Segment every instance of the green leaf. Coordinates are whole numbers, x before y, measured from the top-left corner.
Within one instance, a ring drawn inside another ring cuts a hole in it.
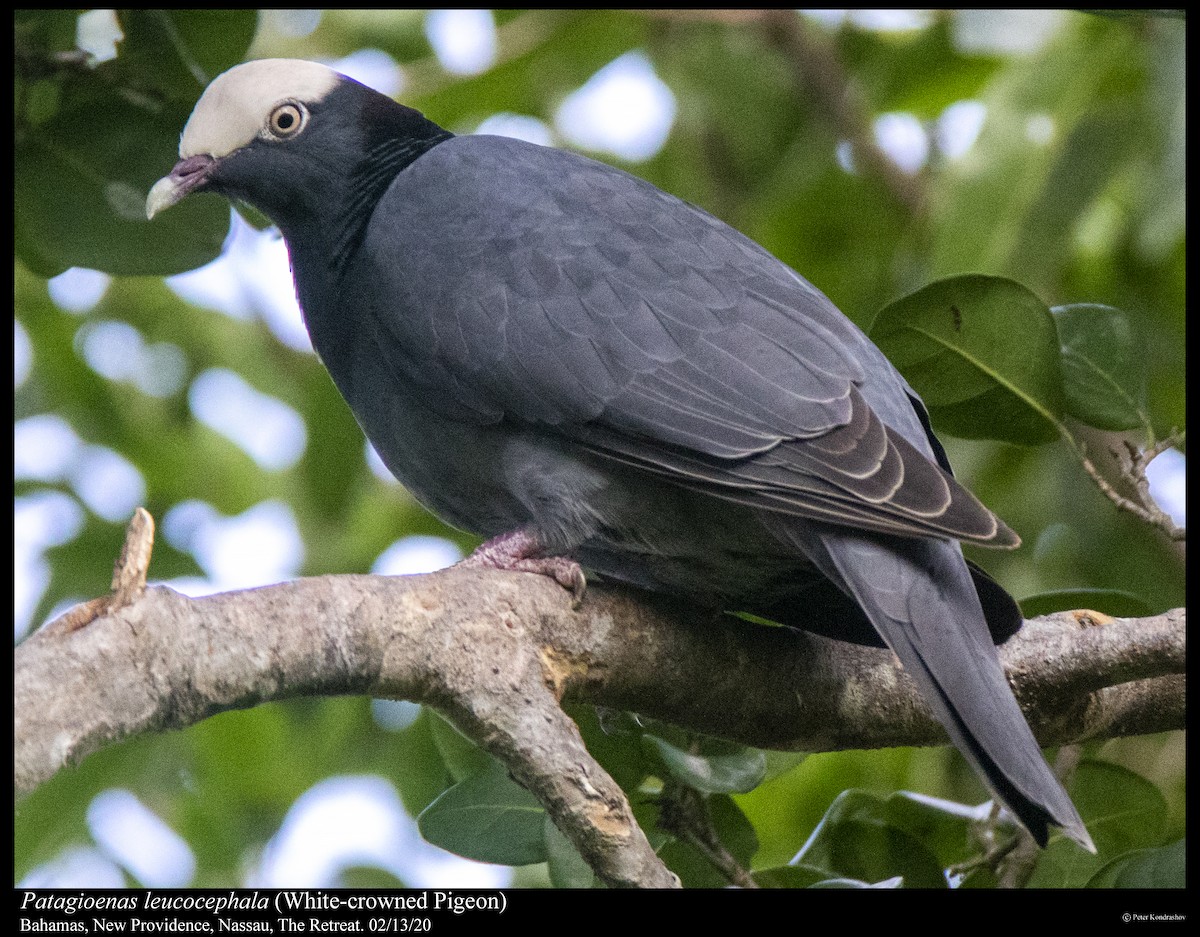
[[[657,761],[640,742],[644,729],[630,715],[612,710],[598,711],[596,706],[568,705],[565,710],[579,728],[588,751],[626,792],[635,791],[650,771],[658,770]]]
[[[125,9],[117,12],[124,36],[117,59],[102,66],[109,78],[143,91],[172,98],[192,106],[205,88],[217,75],[242,61],[246,55],[257,31],[258,15],[255,10],[221,9],[190,10],[182,9],[135,10]]]
[[[803,864],[777,866],[755,871],[752,875],[755,882],[762,888],[807,888],[829,879],[829,874],[826,870]]]
[[[961,437],[992,439],[1033,445],[1057,439],[1064,405],[1060,372],[1058,336],[1048,307],[1030,291],[1011,279],[979,275],[963,275],[937,281],[883,308],[870,328],[870,336],[924,400],[936,428]]]
[[[760,887],[767,888],[899,888],[903,886],[903,879],[898,876],[875,883],[871,883],[839,876],[831,878],[826,870],[804,865],[790,865],[769,868],[752,873],[754,880]]]
[[[187,118],[187,108],[172,105],[155,112],[114,97],[63,107],[51,120],[22,132],[14,154],[15,237],[19,256],[35,271],[47,276],[76,265],[118,274],[171,274],[203,265],[218,256],[229,227],[230,210],[227,202],[212,195],[188,199],[152,223],[145,218],[145,199],[150,187],[174,165],[179,132]]]
[[[907,887],[947,888],[942,864],[926,842],[911,833],[897,818],[907,811],[911,816],[931,812],[949,815],[935,807],[908,797],[905,803],[893,802],[864,790],[852,789],[843,792],[833,803],[795,859],[796,863],[827,870],[831,877],[848,878],[868,882],[880,882],[900,876]],[[953,822],[965,830],[966,819],[958,817]]]
[[[595,876],[593,871],[570,841],[546,815],[544,822],[544,839],[550,878],[553,885],[558,888],[591,888],[595,882]]]
[[[81,11],[76,9],[13,9],[14,30],[13,35],[15,51],[30,57],[55,53],[69,52],[75,49],[78,17]]]
[[[798,751],[768,751],[763,752],[765,759],[765,769],[764,782],[772,780],[789,772],[802,763],[808,756],[808,752]]]
[[[1138,848],[1157,846],[1166,820],[1166,803],[1159,789],[1144,777],[1122,766],[1101,761],[1085,760],[1079,765],[1071,785],[1072,796],[1101,854],[1112,854]]]
[[[711,796],[707,800],[711,822],[722,843],[742,866],[748,868],[759,844],[754,828],[740,807],[732,797],[723,794]]]
[[[14,156],[15,240],[18,256],[33,270],[46,277],[76,265],[116,274],[168,275],[200,266],[218,256],[229,226],[229,205],[217,197],[191,198],[151,225],[144,216],[145,196],[154,182],[168,172],[177,159],[179,135],[197,98],[209,80],[244,57],[256,31],[257,13],[244,10],[125,10],[118,13],[124,36],[118,57],[93,69],[66,73],[54,111],[33,107],[44,96],[30,95],[18,124]],[[34,29],[32,20],[25,40],[49,42],[53,37]]]
[[[652,848],[658,853],[672,838],[658,826],[661,812],[657,799],[647,798],[643,795],[637,798],[632,799],[631,804],[635,821],[645,834]]]
[[[995,889],[1001,886],[995,871],[986,866],[980,866],[970,870],[957,881],[955,887],[959,889]]]
[[[872,888],[893,889],[903,887],[904,881],[900,875],[874,883],[853,879],[841,877],[827,879],[816,883],[810,887],[817,888]]]
[[[439,796],[418,816],[418,829],[427,841],[463,857],[483,862],[511,865],[524,865],[547,861],[547,851],[544,836],[544,810],[533,795],[512,780],[499,762],[493,762],[485,771],[459,782]]]
[[[449,786],[456,780],[449,775],[445,762],[432,735],[430,709],[424,706],[414,722],[398,732],[387,732],[403,749],[403,757],[398,760],[387,773],[389,777],[398,788],[407,811],[414,816],[426,807]]]
[[[1074,258],[1072,229],[1113,181],[1130,172],[1137,153],[1155,144],[1143,138],[1145,126],[1135,105],[1138,72],[1148,67],[1134,31],[1079,17],[1070,29],[1063,30],[1035,54],[1008,61],[976,99],[986,107],[986,119],[971,152],[945,166],[931,202],[930,267],[935,274],[949,274],[968,269],[1015,276],[1043,295],[1062,288],[1063,268]]]
[[[361,890],[372,889],[394,889],[408,887],[395,874],[379,867],[367,865],[352,865],[342,869],[338,877],[338,887]]]
[[[1061,369],[1068,413],[1084,423],[1103,429],[1117,431],[1148,426],[1149,418],[1145,412],[1146,354],[1135,337],[1128,317],[1121,310],[1098,304],[1073,304],[1051,308],[1058,331],[1062,357]]]
[[[1181,889],[1186,887],[1185,867],[1186,855],[1185,838],[1158,848],[1136,850],[1116,858],[1101,868],[1085,885],[1089,888],[1172,888]]]
[[[984,819],[988,809],[907,791],[898,791],[878,799],[877,805],[864,800],[858,809],[866,813],[875,816],[915,838],[937,857],[940,866],[944,868],[969,857],[975,851],[969,826]]]
[[[1070,787],[1073,798],[1101,854],[1114,854],[1137,848],[1157,846],[1165,823],[1167,810],[1164,798],[1155,785],[1140,775],[1120,765],[1094,760],[1084,760],[1078,767]]]
[[[1154,614],[1154,610],[1146,601],[1129,592],[1109,589],[1089,589],[1081,588],[1060,590],[1042,593],[1021,599],[1019,603],[1023,616],[1027,619],[1059,611],[1081,609],[1090,609],[1116,617],[1144,617]]]
[[[758,841],[753,827],[739,806],[727,795],[713,795],[707,799],[710,822],[720,842],[742,868],[748,868],[758,847]],[[668,867],[677,874],[685,888],[706,888],[727,887],[730,883],[705,855],[689,842],[671,838],[658,851],[659,856]]]
[[[658,856],[667,867],[679,877],[682,886],[686,889],[709,888],[724,888],[730,885],[728,879],[722,875],[702,853],[691,844],[670,837],[657,851]]]
[[[1186,9],[1124,9],[1090,10],[1082,11],[1093,15],[1121,19],[1132,17],[1156,17],[1186,20]]]
[[[1109,861],[1133,850],[1158,846],[1166,823],[1167,807],[1162,794],[1151,782],[1124,767],[1099,761],[1085,760],[1078,767],[1069,788],[1073,800],[1098,849],[1095,855],[1088,854],[1060,834],[1055,832],[1040,858],[1029,883],[1030,887],[1070,888],[1083,886]]]
[[[701,746],[707,746],[712,754],[689,753],[657,736],[648,735],[644,738],[657,752],[673,777],[689,787],[708,793],[742,793],[752,790],[762,781],[766,771],[766,758],[761,750],[705,740]]]
[[[964,51],[957,40],[953,17],[940,17],[927,28],[907,36],[871,29],[851,28],[841,30],[838,39],[844,57],[863,60],[857,73],[875,112],[908,111],[923,120],[935,121],[945,108],[956,102],[978,98],[986,89],[988,83],[1002,67],[1002,59],[981,49]]]
[[[428,717],[430,734],[451,777],[457,782],[476,775],[486,770],[492,763],[491,757],[435,710],[425,707],[422,715]]]

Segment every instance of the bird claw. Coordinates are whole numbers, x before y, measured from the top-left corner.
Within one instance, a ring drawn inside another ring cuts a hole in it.
[[[467,568],[485,568],[527,572],[548,576],[573,594],[572,608],[576,609],[580,606],[586,587],[586,577],[578,563],[564,556],[538,556],[541,548],[532,532],[522,530],[498,536],[482,544],[470,555],[455,565]]]
[[[578,563],[565,557],[554,556],[550,557],[526,558],[517,561],[508,568],[550,576],[563,587],[572,593],[573,599],[572,606],[575,610],[580,606],[586,587],[586,577]]]

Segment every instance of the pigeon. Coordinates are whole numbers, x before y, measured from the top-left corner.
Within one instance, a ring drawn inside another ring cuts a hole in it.
[[[1021,627],[1021,613],[1005,590],[962,554],[960,542],[1012,548],[1018,536],[955,479],[921,400],[875,345],[819,290],[761,246],[710,214],[618,168],[563,150],[499,136],[451,134],[416,111],[319,63],[263,58],[228,69],[206,88],[181,133],[178,163],[147,194],[150,218],[192,193],[209,192],[254,206],[276,225],[287,244],[298,298],[314,348],[388,470],[434,515],[485,540],[464,564],[545,574],[581,596],[588,575],[893,651],[948,735],[997,798],[1043,847],[1053,825],[1087,850],[1095,848],[1070,798],[1050,770],[1005,678],[995,647]]]

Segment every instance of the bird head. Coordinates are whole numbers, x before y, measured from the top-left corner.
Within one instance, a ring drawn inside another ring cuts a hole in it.
[[[347,212],[368,209],[373,188],[385,187],[404,162],[450,134],[411,109],[323,65],[302,60],[264,59],[241,64],[221,74],[203,92],[182,132],[177,165],[148,192],[146,213],[149,219],[193,193],[208,191],[249,203],[270,218],[289,239],[337,227]]]

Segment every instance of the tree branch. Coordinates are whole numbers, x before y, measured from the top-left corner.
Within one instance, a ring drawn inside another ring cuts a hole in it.
[[[615,885],[677,885],[638,829],[624,794],[588,752],[559,702],[575,701],[635,711],[701,732],[764,747],[816,750],[934,744],[946,739],[890,653],[699,611],[613,587],[594,584],[577,610],[566,592],[542,576],[451,568],[412,577],[328,576],[193,599],[158,586],[73,632],[48,626],[15,650],[15,789],[21,795],[97,749],[132,735],[189,725],[218,712],[301,695],[356,694],[408,699],[434,706],[497,758],[536,796],[604,882]],[[1068,612],[1035,620],[1000,650],[1035,732],[1043,744],[1183,728],[1185,611],[1181,609],[1141,620],[1112,619],[1088,628]]]

